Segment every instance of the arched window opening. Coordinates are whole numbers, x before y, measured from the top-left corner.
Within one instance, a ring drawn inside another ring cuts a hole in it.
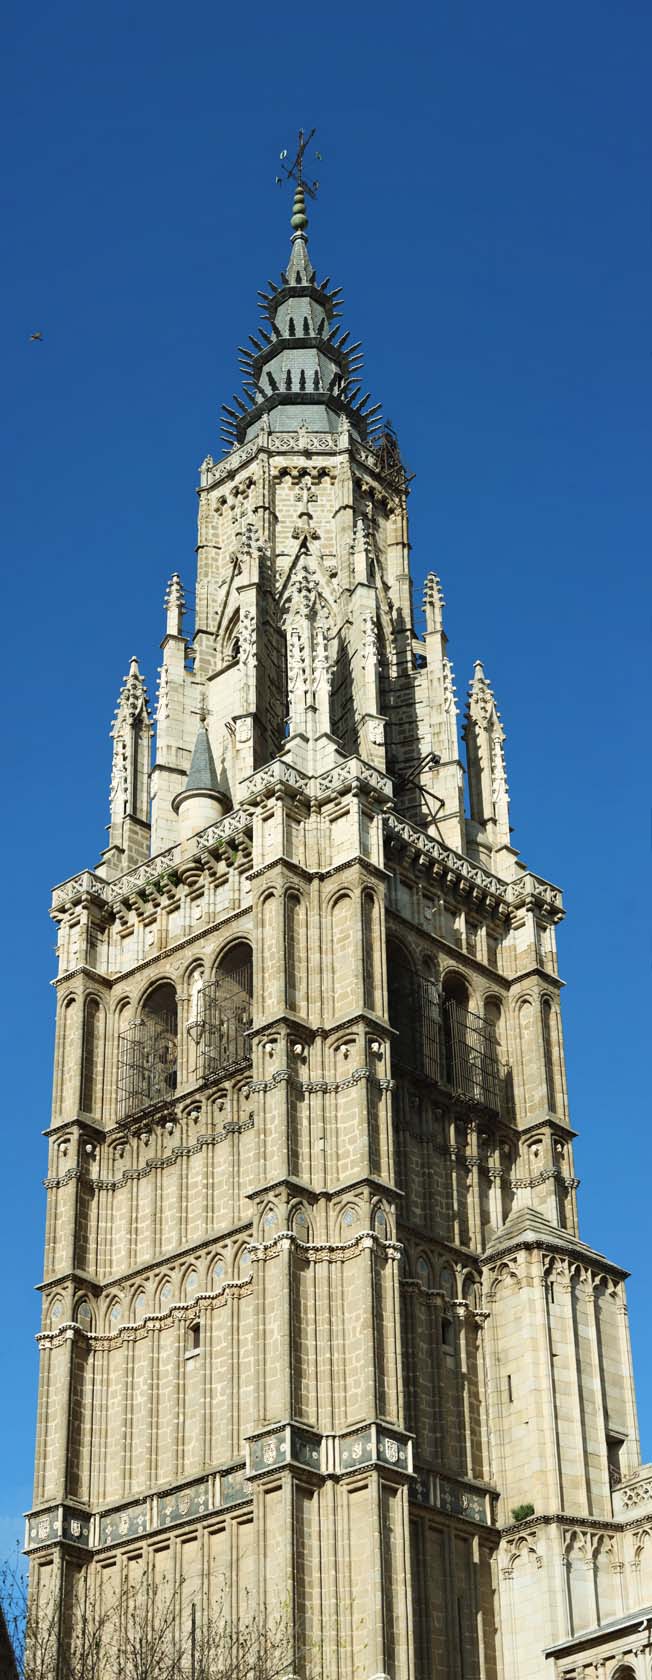
[[[403,949],[397,942],[390,940],[387,947],[388,1007],[390,1023],[399,1034],[394,1048],[398,1062],[437,1081],[440,1075],[440,1020],[439,993],[434,979],[428,975],[417,975]]]
[[[511,1075],[501,1055],[500,1032],[501,1008],[498,1000],[488,1000],[485,1017],[469,1009],[469,989],[462,975],[452,971],[446,974],[440,988],[434,969],[428,964],[419,973],[398,943],[390,939],[387,949],[388,999],[389,1019],[397,1034],[392,1051],[397,1063],[470,1101],[511,1118]]]
[[[379,924],[376,896],[370,891],[364,890],[362,904],[363,968],[364,998],[365,1007],[372,1011],[378,1012],[380,1008],[380,989],[378,979],[378,963],[379,953],[376,946]]]
[[[454,1345],[454,1331],[452,1319],[449,1316],[443,1315],[440,1322],[441,1328],[441,1343],[443,1348],[452,1352]]]
[[[224,665],[228,665],[239,659],[240,651],[240,641],[239,612],[234,612],[224,630],[221,643],[221,657]]]
[[[304,316],[303,323],[303,336],[307,337],[311,336],[311,330],[310,323],[307,316]]]
[[[547,1099],[548,1107],[551,1113],[557,1113],[557,1096],[555,1075],[552,1006],[548,998],[544,998],[542,1005],[542,1027]]]
[[[306,955],[304,933],[304,919],[301,899],[299,893],[289,892],[285,900],[285,944],[286,996],[288,1007],[299,1014],[306,1014],[307,1002],[305,993],[306,965]]]
[[[100,1107],[100,1080],[102,1045],[102,1011],[100,1003],[95,998],[89,998],[85,1003],[82,1057],[82,1079],[81,1102],[82,1113],[95,1114]]]
[[[454,1299],[456,1295],[456,1282],[454,1273],[452,1269],[449,1265],[444,1265],[440,1270],[439,1287],[448,1299]]]
[[[445,1004],[455,1004],[461,1011],[468,1012],[469,1006],[469,992],[468,987],[462,976],[455,972],[449,972],[445,975],[442,987],[443,996]]]
[[[386,1213],[382,1207],[378,1206],[374,1212],[373,1225],[374,1231],[381,1239],[385,1241],[389,1239],[389,1227]]]
[[[300,372],[299,383],[299,391],[306,391],[306,378],[305,369],[302,368]]]
[[[238,941],[228,949],[220,960],[214,979],[202,988],[202,1018],[188,1027],[198,1046],[198,1078],[214,1080],[222,1077],[249,1062],[251,1055],[248,1034],[252,1024],[253,972],[251,946],[245,941]]]
[[[120,1119],[170,1102],[175,1095],[177,1082],[177,1003],[175,987],[169,982],[161,982],[146,996],[138,1018],[119,1037],[119,1078],[118,1107]]]
[[[288,325],[288,336],[292,337],[296,337],[296,328],[294,318],[290,317]]]
[[[444,1054],[448,1086],[469,1099],[497,1112],[504,1112],[504,1093],[496,1045],[496,1022],[482,1017],[470,1010],[468,988],[462,976],[453,971],[445,976],[443,984],[443,1020]]]
[[[483,1011],[484,1019],[487,1025],[488,1031],[498,1054],[502,1051],[503,1046],[502,1041],[503,1031],[502,1008],[499,999],[493,997],[489,997],[484,999]]]
[[[316,369],[314,373],[313,380],[313,390],[318,392],[321,388],[321,383],[320,378],[319,369]]]
[[[194,971],[190,979],[189,1025],[195,1025],[201,1021],[203,1014],[203,1000],[204,978],[203,970],[199,968]]]
[[[291,1228],[299,1240],[305,1243],[309,1241],[310,1235],[310,1227],[305,1208],[300,1204],[292,1213]]]
[[[285,380],[285,388],[288,392],[292,390],[292,378],[291,371],[288,369]]]

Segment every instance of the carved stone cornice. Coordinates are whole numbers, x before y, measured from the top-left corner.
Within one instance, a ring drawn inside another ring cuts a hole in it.
[[[471,887],[479,892],[486,908],[505,919],[516,909],[532,906],[547,913],[551,920],[558,921],[563,917],[562,895],[559,889],[528,872],[514,881],[506,882],[416,827],[392,810],[384,816],[384,827],[388,842],[408,849],[430,864],[434,874],[467,891]]]
[[[177,883],[179,867],[188,865],[192,860],[179,844],[167,849],[113,880],[107,881],[91,871],[86,870],[55,887],[52,896],[51,913],[57,919],[75,905],[95,901],[107,909],[111,909],[140,895],[160,892],[164,894]],[[241,806],[204,830],[196,838],[196,861],[201,862],[202,854],[233,845],[251,836],[251,813]]]

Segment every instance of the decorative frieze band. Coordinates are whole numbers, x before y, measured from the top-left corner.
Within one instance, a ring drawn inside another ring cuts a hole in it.
[[[61,1506],[28,1515],[26,1549],[31,1551],[63,1541],[91,1550],[112,1546],[231,1508],[251,1499],[256,1481],[272,1473],[294,1468],[318,1476],[345,1476],[365,1468],[381,1469],[408,1477],[412,1476],[412,1443],[410,1437],[374,1422],[346,1435],[322,1435],[305,1427],[284,1423],[248,1438],[245,1462],[213,1473],[191,1484],[157,1493],[112,1510],[93,1514]]]
[[[354,1086],[363,1080],[369,1080],[379,1089],[387,1091],[395,1089],[395,1081],[389,1078],[379,1078],[368,1066],[362,1066],[352,1070],[351,1074],[340,1080],[301,1080],[295,1070],[287,1066],[277,1069],[268,1080],[253,1080],[251,1084],[251,1093],[265,1093],[285,1082],[292,1083],[297,1090],[307,1094],[335,1093]]]
[[[42,1348],[50,1348],[77,1335],[92,1347],[107,1347],[123,1339],[133,1339],[152,1329],[164,1328],[175,1319],[189,1319],[196,1317],[199,1307],[222,1305],[230,1293],[249,1290],[253,1278],[249,1275],[235,1279],[225,1279],[214,1290],[196,1291],[189,1300],[167,1302],[163,1311],[145,1312],[138,1319],[121,1322],[112,1331],[95,1331],[69,1319],[36,1334],[36,1339]],[[246,1249],[252,1264],[264,1262],[291,1248],[314,1263],[333,1263],[350,1258],[355,1252],[374,1249],[397,1262],[404,1253],[401,1244],[381,1237],[377,1232],[367,1229],[356,1232],[352,1238],[339,1242],[302,1241],[293,1231],[285,1229],[262,1242],[247,1238]]]
[[[254,1129],[255,1121],[252,1114],[245,1121],[228,1123],[219,1131],[212,1134],[201,1133],[194,1144],[179,1145],[168,1154],[157,1159],[153,1159],[136,1168],[126,1168],[122,1174],[113,1179],[99,1179],[93,1181],[95,1190],[113,1191],[132,1181],[147,1177],[150,1173],[162,1170],[171,1166],[181,1159],[193,1156],[205,1149],[225,1142],[234,1135],[242,1134]],[[45,1178],[43,1182],[45,1189],[60,1189],[70,1182],[87,1176],[81,1167],[72,1167],[59,1177]]]
[[[445,1514],[461,1518],[481,1526],[495,1527],[498,1493],[486,1487],[479,1486],[460,1479],[441,1476],[437,1473],[417,1466],[410,1488],[410,1498],[414,1503],[439,1510]]]

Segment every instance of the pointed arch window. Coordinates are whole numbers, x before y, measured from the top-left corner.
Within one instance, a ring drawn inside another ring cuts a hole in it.
[[[101,1068],[103,1041],[104,1013],[101,1005],[97,999],[91,997],[86,1000],[84,1011],[82,1058],[82,1077],[81,1106],[84,1113],[91,1114],[97,1113],[101,1102]]]
[[[175,986],[170,982],[161,982],[147,995],[137,1019],[120,1036],[119,1046],[118,1107],[120,1119],[169,1102],[174,1098],[177,1084],[177,1002]]]
[[[290,316],[288,324],[288,336],[292,337],[296,337],[296,328],[294,318]]]
[[[291,372],[289,368],[286,374],[285,384],[285,388],[288,392],[292,390],[292,377]]]
[[[541,1009],[547,1102],[550,1113],[558,1113],[555,1071],[554,1040],[554,1028],[552,1004],[548,998],[544,998]]]
[[[189,1024],[189,1030],[198,1047],[197,1065],[199,1078],[214,1080],[248,1063],[251,1058],[249,1032],[252,1024],[253,970],[251,946],[241,939],[230,947],[220,960],[213,980],[203,986],[201,1020]]]

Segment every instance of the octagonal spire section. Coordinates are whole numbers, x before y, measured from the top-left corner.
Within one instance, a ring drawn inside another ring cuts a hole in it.
[[[252,438],[266,422],[273,432],[295,432],[301,425],[311,432],[337,432],[344,416],[362,441],[372,439],[380,421],[378,404],[371,407],[369,393],[362,394],[362,357],[360,344],[350,344],[350,333],[344,331],[340,319],[340,289],[331,287],[329,278],[319,282],[309,255],[305,227],[299,227],[292,237],[288,264],[278,283],[271,281],[260,297],[264,323],[239,352],[244,391],[223,407],[222,435],[227,448]]]

